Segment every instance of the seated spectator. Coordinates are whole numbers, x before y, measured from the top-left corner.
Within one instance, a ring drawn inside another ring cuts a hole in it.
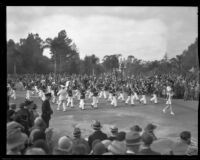
[[[25,155],[46,155],[45,151],[43,149],[39,148],[28,148],[25,153]]]
[[[83,144],[79,143],[79,144],[74,145],[72,149],[72,155],[88,155],[87,146],[86,148],[85,144]]]
[[[25,145],[28,139],[27,135],[21,132],[21,129],[24,127],[18,123],[13,121],[8,123],[7,124],[7,155],[21,155],[21,151],[25,148]]]
[[[72,149],[73,143],[68,137],[64,136],[60,138],[58,142],[58,147],[55,148],[53,152],[54,155],[71,155],[72,153]]]
[[[31,146],[36,148],[40,148],[46,153],[44,154],[49,154],[49,149],[47,144],[45,140],[41,139],[37,139],[39,140],[34,141],[33,145]]]
[[[92,147],[92,142],[97,139],[102,140],[100,141],[107,139],[107,135],[101,131],[102,126],[101,125],[99,121],[94,121],[92,125],[93,130],[94,128],[94,133],[89,136],[88,139],[88,143],[90,147],[91,149]]]
[[[9,110],[7,112],[7,122],[9,122],[14,121],[16,113],[16,104],[10,104]]]
[[[137,154],[139,150],[141,143],[141,137],[139,133],[135,132],[134,133],[132,132],[128,132],[126,135],[126,145],[127,149],[126,154],[131,154],[129,155],[133,154]]]
[[[113,126],[109,129],[111,129],[111,134],[113,134],[109,137],[107,138],[112,141],[116,139],[118,132],[118,128],[115,126]]]
[[[135,133],[137,133],[141,135],[142,129],[140,126],[136,125],[135,125],[130,128],[130,132]]]
[[[154,130],[158,127],[155,125],[150,123],[145,127],[144,132],[145,133],[147,133],[153,137],[153,140],[157,140],[157,138],[154,133]]]
[[[115,140],[113,141],[112,142],[108,147],[108,151],[112,153],[114,155],[122,155],[126,154],[126,145],[122,140],[122,142]]]
[[[143,133],[142,138],[143,145],[142,143],[139,153],[138,151],[138,155],[160,155],[160,153],[156,152],[151,149],[151,145],[153,142],[153,136],[152,135],[147,133]]]
[[[173,156],[174,155],[187,155],[188,151],[188,150],[192,148],[191,146],[195,146],[191,141],[191,133],[188,131],[184,131],[180,133],[180,141],[176,142],[172,149]]]
[[[87,141],[81,137],[81,130],[78,128],[74,128],[73,135],[74,137],[72,141],[73,142],[73,146],[77,146],[79,144],[84,144],[86,148],[86,153],[89,154],[90,153],[90,149],[89,145]]]

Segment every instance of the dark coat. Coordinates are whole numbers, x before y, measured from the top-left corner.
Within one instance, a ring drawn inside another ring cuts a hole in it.
[[[51,115],[52,113],[53,115],[53,111],[50,106],[49,100],[45,100],[42,104],[42,116],[41,114],[42,118],[46,119],[50,119]]]
[[[100,131],[96,131],[88,137],[88,143],[90,147],[91,148],[92,148],[92,144],[94,140],[98,139],[102,141],[103,140],[107,139],[107,135],[101,131],[99,130]]]

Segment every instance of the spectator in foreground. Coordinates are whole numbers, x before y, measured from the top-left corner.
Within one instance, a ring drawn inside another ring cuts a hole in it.
[[[152,135],[151,135],[147,133],[143,133],[142,138],[143,145],[142,143],[141,148],[139,152],[138,151],[138,155],[160,155],[160,153],[156,152],[151,149],[151,144],[152,144],[154,139],[153,139]]]
[[[115,126],[113,126],[110,128],[112,136],[111,134],[110,138],[109,136],[108,139],[112,141],[115,140],[116,140],[116,139],[118,132],[118,128]]]
[[[141,143],[141,135],[140,137],[139,133],[135,133],[129,132],[126,134],[126,145],[127,149],[126,154],[131,155],[137,154],[139,150]]]
[[[60,138],[58,142],[58,147],[55,147],[53,153],[53,155],[70,155],[72,154],[72,150],[73,142],[68,137],[64,136]]]
[[[145,133],[147,133],[153,137],[153,140],[157,140],[157,138],[154,133],[154,131],[157,127],[157,126],[151,123],[150,123],[145,127],[144,132]]]
[[[25,155],[46,155],[46,154],[43,149],[39,148],[28,148],[25,153]]]
[[[78,128],[74,128],[73,135],[74,137],[72,141],[73,143],[73,147],[78,145],[79,144],[84,144],[86,149],[86,153],[89,154],[90,153],[90,149],[89,145],[87,141],[81,137],[81,130]]]
[[[21,132],[21,129],[24,127],[18,123],[13,121],[14,122],[11,122],[7,123],[7,155],[21,155],[22,150],[25,149],[25,145],[28,139],[27,135]]]
[[[72,151],[72,155],[88,155],[87,151],[87,147],[83,144],[79,143],[79,144],[73,146]]]
[[[108,147],[108,151],[112,153],[114,155],[125,155],[126,153],[126,144],[122,141],[115,140],[113,141],[112,142]]]
[[[173,145],[172,154],[175,155],[190,155],[190,153],[195,154],[195,152],[197,149],[197,147],[195,147],[195,144],[191,142],[191,133],[188,131],[184,131],[180,133],[180,141],[176,142],[174,146]]]
[[[135,125],[130,128],[130,132],[135,133],[137,133],[141,135],[142,129],[139,125]]]
[[[47,127],[46,128],[46,123],[44,121],[41,117],[37,117],[34,121],[34,125],[33,126],[30,130],[31,131],[35,129],[39,129],[40,131],[45,132],[45,131]]]
[[[46,153],[44,154],[49,154],[49,149],[47,144],[45,140],[41,139],[39,139],[35,141],[32,146],[36,148],[40,148]]]
[[[14,104],[10,104],[9,110],[7,112],[7,122],[9,122],[14,121],[16,113],[16,104],[12,103]]]
[[[107,135],[101,131],[102,126],[101,125],[99,121],[94,121],[92,125],[93,130],[94,128],[94,133],[89,136],[88,139],[88,143],[91,149],[92,149],[92,144],[94,140],[98,139],[102,141],[103,140],[107,139]]]
[[[93,152],[92,155],[101,155],[107,152],[107,150],[103,143],[99,142],[95,144],[93,148]]]

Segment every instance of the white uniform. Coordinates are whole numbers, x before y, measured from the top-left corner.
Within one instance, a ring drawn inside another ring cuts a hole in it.
[[[66,101],[65,103],[66,99],[66,97],[67,93],[65,88],[64,90],[63,87],[58,93],[57,95],[59,95],[59,101],[57,110],[60,110],[61,105],[63,105],[63,111],[66,111]]]
[[[149,100],[152,101],[156,104],[157,102],[158,104],[157,99],[157,95],[155,94],[153,94],[153,97]]]

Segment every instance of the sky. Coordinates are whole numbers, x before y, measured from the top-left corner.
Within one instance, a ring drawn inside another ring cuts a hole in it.
[[[84,58],[85,56],[94,54],[101,59],[106,55],[121,54],[124,58],[130,55],[143,60],[161,60],[166,52],[169,58],[171,58],[183,52],[190,44],[194,42],[198,35],[198,7],[119,7],[99,7],[95,6],[91,7],[66,7],[55,7],[39,6],[35,7],[29,6],[9,6],[7,9],[7,40],[12,39],[18,43],[20,38],[26,38],[29,33],[38,33],[40,37],[44,40],[47,38],[53,38],[57,36],[59,31],[66,30],[68,37],[71,38],[77,47],[81,58]],[[49,50],[45,50],[44,55],[49,56]]]

